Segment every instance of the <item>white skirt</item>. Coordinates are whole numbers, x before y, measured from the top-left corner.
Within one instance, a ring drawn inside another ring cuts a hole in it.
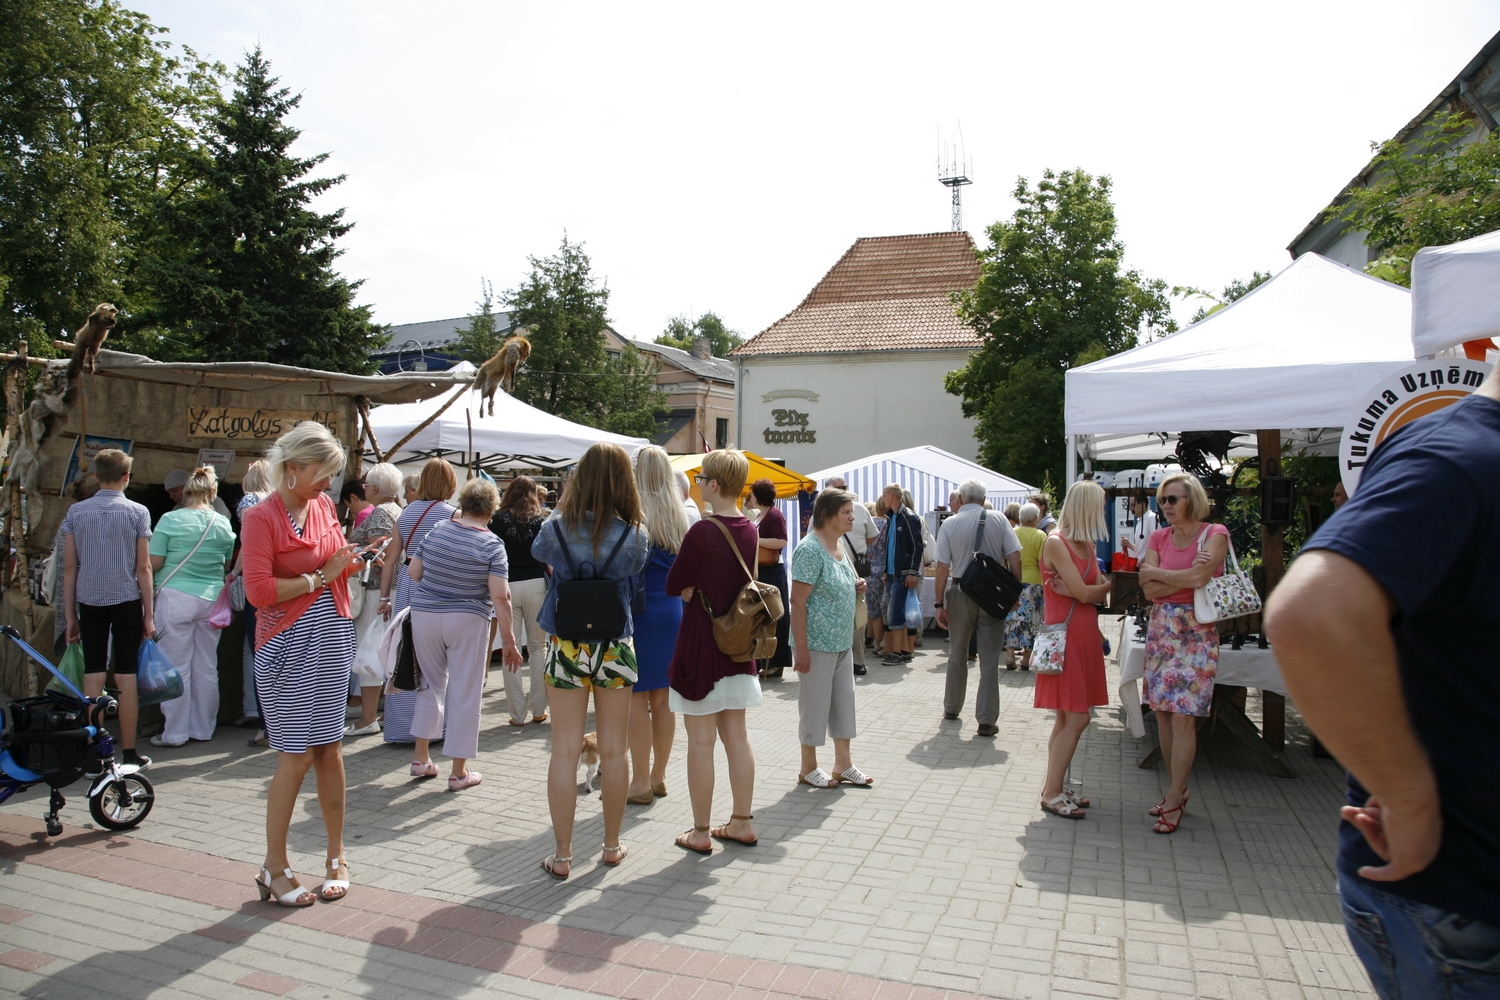
[[[758,676],[752,673],[732,675],[719,680],[707,696],[697,701],[689,701],[674,690],[669,691],[669,711],[696,716],[708,715],[727,710],[741,710],[761,707],[763,698]]]

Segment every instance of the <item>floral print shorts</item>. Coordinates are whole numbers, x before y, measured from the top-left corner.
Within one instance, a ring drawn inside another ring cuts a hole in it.
[[[1194,616],[1192,605],[1159,603],[1154,606],[1149,621],[1145,648],[1144,679],[1147,702],[1153,710],[1206,718],[1210,714],[1219,652],[1218,632],[1214,624],[1200,624]]]
[[[1009,649],[1031,650],[1037,631],[1044,622],[1043,615],[1044,594],[1042,584],[1023,584],[1023,590],[1016,606],[1005,618],[1005,647]]]
[[[589,688],[613,689],[633,686],[637,680],[637,663],[632,641],[627,638],[608,643],[579,644],[552,636],[549,640],[544,669],[545,683],[550,687],[564,689]]]

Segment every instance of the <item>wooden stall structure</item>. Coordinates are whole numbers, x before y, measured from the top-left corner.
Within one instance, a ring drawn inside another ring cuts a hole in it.
[[[86,471],[90,452],[126,443],[134,461],[129,496],[139,500],[151,495],[171,470],[196,465],[204,448],[232,455],[220,486],[235,494],[249,464],[262,456],[279,435],[305,419],[324,423],[350,449],[349,477],[359,475],[361,443],[369,438],[369,408],[372,404],[421,401],[472,379],[469,373],[428,372],[381,376],[357,376],[255,362],[207,363],[163,363],[138,355],[108,351],[99,354],[95,373],[68,379],[68,361],[30,358],[24,341],[14,354],[3,354],[7,414],[4,529],[7,546],[0,581],[0,623],[15,625],[38,650],[52,650],[54,608],[37,601],[33,581],[52,552],[55,536],[71,499],[66,496],[72,480]],[[0,689],[14,697],[36,693],[39,678],[12,644],[0,645]],[[221,643],[221,662],[225,690],[237,689],[239,646],[227,633]],[[34,387],[28,392],[28,369],[37,369]]]

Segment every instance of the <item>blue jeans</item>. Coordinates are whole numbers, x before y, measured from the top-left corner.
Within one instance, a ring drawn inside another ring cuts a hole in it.
[[[904,582],[906,578],[905,574],[892,575],[886,583],[886,590],[887,606],[886,611],[887,627],[892,630],[906,629],[906,606],[908,590]]]
[[[1342,911],[1349,937],[1381,1000],[1418,1000],[1422,998],[1443,998],[1447,1000],[1471,1000],[1500,997],[1500,928],[1476,921],[1376,889],[1368,884],[1339,874],[1339,885]]]

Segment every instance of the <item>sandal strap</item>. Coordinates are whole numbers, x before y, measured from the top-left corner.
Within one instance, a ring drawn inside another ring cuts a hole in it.
[[[695,825],[693,829],[698,832],[701,832],[710,830],[710,826],[705,825],[703,826],[699,826]]]
[[[748,821],[754,819],[753,813],[752,815],[731,814],[731,819]]]

